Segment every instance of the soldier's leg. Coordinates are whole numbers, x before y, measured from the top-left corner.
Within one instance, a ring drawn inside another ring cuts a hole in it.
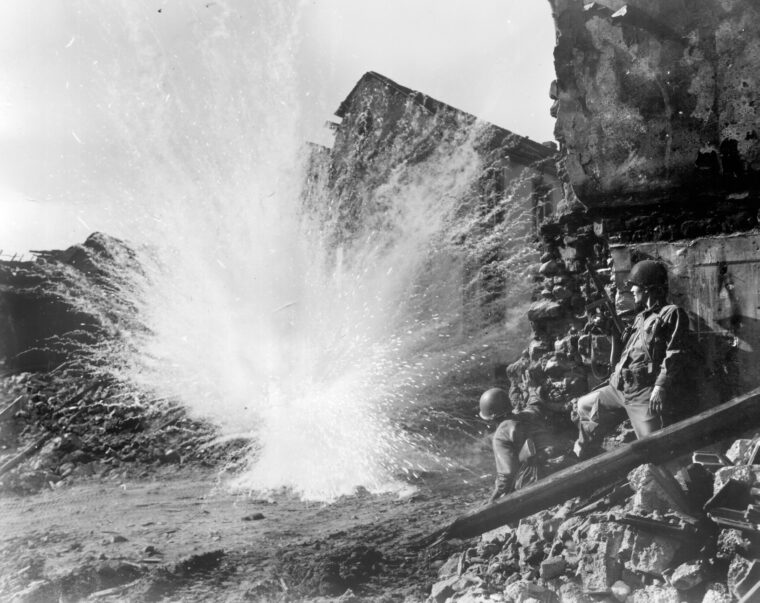
[[[662,417],[651,413],[649,409],[649,399],[652,391],[652,387],[643,387],[631,391],[627,391],[625,395],[625,403],[624,407],[630,419],[637,438],[642,438],[662,428],[664,425]]]
[[[509,419],[502,422],[497,429],[492,438],[492,444],[497,475],[489,502],[493,502],[503,495],[507,494],[513,490],[520,465],[518,455],[519,426],[518,421]]]
[[[624,408],[624,398],[622,392],[610,385],[606,385],[583,396],[578,400],[577,407],[579,418],[579,435],[574,448],[575,454],[580,458],[584,458],[592,452],[600,435],[598,428],[608,420],[613,411]]]

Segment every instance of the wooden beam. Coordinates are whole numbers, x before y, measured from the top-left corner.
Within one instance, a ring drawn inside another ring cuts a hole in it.
[[[596,488],[616,480],[638,466],[645,463],[659,464],[702,447],[746,432],[760,425],[760,387],[751,392],[656,432],[651,435],[567,468],[516,492],[510,494],[493,504],[462,516],[436,534],[441,539],[470,538],[563,502],[571,498],[584,495]]]
[[[8,460],[0,466],[0,477],[6,473],[34,454],[46,444],[50,440],[55,436],[51,433],[47,433],[28,446],[12,458]]]
[[[25,397],[22,395],[20,395],[8,405],[0,411],[0,422],[5,421],[11,419],[13,415],[17,410],[19,406],[19,402]]]

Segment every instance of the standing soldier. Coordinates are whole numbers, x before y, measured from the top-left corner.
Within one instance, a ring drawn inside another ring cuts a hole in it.
[[[608,384],[583,396],[578,400],[579,434],[574,450],[578,458],[587,458],[597,452],[598,425],[609,422],[614,409],[624,409],[630,419],[637,438],[641,438],[680,418],[685,404],[694,401],[684,399],[689,396],[687,387],[689,378],[686,374],[690,344],[689,317],[683,309],[666,301],[668,290],[668,272],[663,264],[649,259],[634,264],[627,282],[631,289],[638,313],[633,324],[622,334],[622,354],[619,345],[613,345],[613,356],[610,364],[615,367]]]

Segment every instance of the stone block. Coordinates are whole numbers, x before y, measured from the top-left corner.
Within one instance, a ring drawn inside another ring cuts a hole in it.
[[[487,543],[488,542],[493,542],[495,541],[503,543],[510,537],[514,530],[510,526],[505,525],[485,533],[481,537],[481,542]]]
[[[442,581],[435,583],[431,589],[431,593],[427,601],[431,603],[443,603],[456,593],[461,593],[482,587],[483,582],[479,577],[468,575],[461,576],[453,576]]]
[[[585,589],[589,591],[607,590],[610,586],[620,578],[623,566],[619,558],[619,553],[624,542],[625,530],[620,525],[607,522],[600,522],[589,525],[585,532],[580,551],[581,555],[577,571]],[[583,534],[579,531],[578,536],[583,538]]]
[[[737,554],[746,551],[750,545],[749,541],[745,539],[741,531],[734,529],[723,529],[719,532],[717,541],[718,551],[718,557],[724,559],[730,559]]]
[[[551,348],[541,340],[537,339],[534,339],[530,342],[528,350],[530,361],[534,362],[538,360],[543,356],[551,352]]]
[[[535,518],[535,523],[539,539],[546,542],[553,541],[557,533],[558,528],[565,520],[567,514],[563,514],[564,508],[559,510],[554,510],[544,511],[534,516]]]
[[[585,519],[578,516],[572,516],[561,523],[557,529],[556,538],[564,542],[571,540],[575,542],[580,542],[581,539],[577,533],[581,527],[585,524]]]
[[[725,455],[730,461],[736,465],[744,465],[748,463],[750,455],[755,445],[756,441],[751,439],[739,439],[734,442]]]
[[[562,300],[569,299],[573,294],[571,290],[564,286],[560,285],[555,285],[551,291],[553,297],[557,300]]]
[[[681,598],[678,590],[671,586],[649,586],[644,589],[635,591],[629,599],[632,603],[650,603],[654,602],[661,603],[680,603]]]
[[[671,475],[667,474],[661,469],[651,464],[645,464],[639,466],[628,474],[629,481],[635,492],[633,499],[632,512],[639,514],[646,514],[654,512],[665,513],[687,509],[688,504],[685,494],[678,483]]]
[[[541,562],[540,573],[540,577],[545,580],[550,580],[563,574],[567,566],[566,560],[562,557],[552,557]]]
[[[458,580],[458,576],[454,576],[438,582],[432,586],[431,593],[427,600],[430,603],[445,603],[446,600],[453,595],[455,591],[453,587]]]
[[[625,582],[621,580],[617,580],[610,588],[612,593],[616,600],[620,601],[621,603],[626,601],[628,597],[632,590],[630,586]]]
[[[528,319],[532,322],[538,322],[558,319],[563,317],[565,312],[561,304],[550,300],[540,300],[532,303],[528,310]]]
[[[545,587],[526,580],[521,580],[508,585],[505,589],[504,593],[507,598],[517,603],[526,603],[532,599],[544,603],[549,603],[555,599],[554,594]]]
[[[670,578],[670,584],[679,590],[688,590],[699,584],[705,580],[706,576],[704,568],[701,562],[697,561],[682,564],[676,568]]]
[[[760,473],[760,467],[756,466],[740,465],[739,466],[727,467],[720,469],[716,472],[713,492],[716,493],[727,483],[730,478],[752,487],[758,480],[758,476]]]
[[[449,557],[449,559],[439,568],[438,573],[438,577],[441,579],[447,578],[457,574],[458,570],[459,560],[462,555],[458,553]]]
[[[521,547],[526,548],[539,539],[538,532],[534,523],[529,519],[522,519],[520,522],[516,531],[516,538]]]
[[[730,603],[734,600],[730,594],[726,585],[722,583],[716,582],[708,585],[701,603]]]
[[[669,538],[654,535],[639,531],[635,535],[630,558],[625,564],[630,570],[650,574],[660,575],[669,567],[680,546],[680,542]]]
[[[622,569],[622,564],[618,559],[606,556],[601,550],[595,552],[583,555],[578,565],[577,576],[581,579],[584,589],[588,591],[602,591],[606,590],[619,579]]]
[[[567,582],[560,587],[559,592],[559,598],[562,603],[589,603],[591,600],[584,593],[582,586],[574,582]]]
[[[734,595],[738,598],[744,597],[760,580],[760,561],[754,559],[751,563],[745,564],[743,559],[741,563],[741,571],[736,572],[731,581],[731,571],[729,571],[729,587]]]

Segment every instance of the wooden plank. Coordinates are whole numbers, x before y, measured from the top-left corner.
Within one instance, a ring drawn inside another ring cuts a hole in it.
[[[28,446],[15,456],[0,466],[0,476],[14,468],[29,457],[36,453],[42,446],[55,436],[49,433],[44,435]]]
[[[656,432],[651,435],[565,469],[527,487],[512,493],[493,504],[459,517],[447,527],[436,534],[444,539],[473,537],[527,516],[577,496],[581,496],[596,488],[619,479],[634,468],[645,463],[659,464],[709,444],[747,432],[760,424],[760,387],[751,392]]]
[[[13,415],[18,409],[20,401],[25,397],[22,395],[20,395],[8,405],[0,411],[0,421],[5,421],[11,419]]]

